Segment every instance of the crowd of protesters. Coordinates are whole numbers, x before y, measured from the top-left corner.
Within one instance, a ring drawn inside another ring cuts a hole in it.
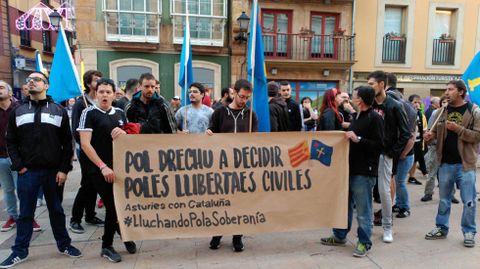
[[[188,87],[189,105],[181,106],[181,97],[175,95],[169,102],[161,94],[160,82],[150,72],[128,80],[123,90],[97,70],[89,70],[83,76],[85,92],[82,96],[57,104],[47,94],[50,79],[44,74],[36,71],[30,74],[22,90],[22,100],[15,100],[10,85],[0,80],[0,178],[8,218],[0,231],[8,231],[17,226],[16,238],[10,255],[0,264],[0,268],[8,268],[26,260],[32,233],[41,229],[34,219],[36,206],[42,206],[44,196],[48,210],[53,233],[60,253],[73,257],[82,257],[81,252],[71,244],[67,226],[73,233],[85,233],[81,220],[85,216],[85,224],[104,227],[100,255],[112,262],[121,262],[121,256],[112,246],[115,233],[120,234],[113,194],[113,183],[115,176],[113,165],[112,141],[123,134],[202,133],[206,134],[248,132],[251,126],[254,133],[258,128],[257,115],[248,106],[253,90],[249,81],[240,79],[231,87],[222,88],[220,98],[213,102],[212,91],[196,81]],[[405,98],[397,88],[395,74],[376,71],[368,75],[367,84],[354,89],[352,96],[335,88],[325,90],[321,103],[305,96],[298,104],[288,81],[268,82],[268,94],[271,131],[341,131],[350,144],[348,222],[347,229],[333,229],[333,234],[319,241],[325,245],[344,245],[356,211],[358,226],[358,241],[352,255],[364,257],[372,247],[372,225],[382,226],[384,243],[393,243],[393,212],[398,219],[411,216],[410,198],[406,183],[423,185],[415,176],[417,165],[426,181],[422,202],[431,201],[438,181],[440,199],[434,228],[424,236],[428,240],[447,238],[451,203],[459,203],[454,194],[457,186],[463,204],[462,229],[465,247],[474,247],[476,204],[475,174],[478,145],[480,138],[480,109],[465,99],[467,90],[464,82],[460,80],[448,81],[444,96],[431,98],[429,107],[423,110],[421,97],[415,94]],[[62,205],[64,184],[73,162],[77,158],[80,164],[81,180],[73,205],[68,227]],[[95,207],[99,195],[105,208],[105,221],[96,216]],[[242,235],[234,235],[232,241],[233,251],[244,251]],[[210,249],[219,249],[222,235],[215,235],[210,242]],[[128,240],[124,244],[128,253],[137,253],[136,243]],[[373,201],[381,203],[381,210],[373,212]]]

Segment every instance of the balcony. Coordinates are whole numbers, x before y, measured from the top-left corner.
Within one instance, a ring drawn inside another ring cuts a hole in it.
[[[297,62],[322,63],[345,64],[352,65],[354,62],[354,51],[352,51],[352,45],[354,41],[354,36],[350,36],[342,35],[338,36],[330,35],[322,35],[298,33],[297,34],[289,33],[263,33],[263,40],[265,61],[288,62]]]
[[[454,65],[455,63],[455,51],[456,41],[455,39],[445,38],[443,38],[433,39],[432,65]]]
[[[405,37],[397,36],[393,36],[390,34],[386,34],[383,38],[382,60],[382,64],[383,63],[405,64],[406,46],[407,41]]]

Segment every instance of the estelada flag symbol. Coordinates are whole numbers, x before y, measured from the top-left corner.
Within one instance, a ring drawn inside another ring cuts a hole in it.
[[[292,167],[296,167],[302,163],[304,161],[308,160],[310,157],[310,153],[308,147],[307,141],[305,139],[304,141],[289,149],[288,152],[290,160],[290,163]]]
[[[480,105],[480,52],[475,55],[475,56],[464,73],[462,77],[462,79],[466,84],[468,89],[468,93],[472,102],[478,105]]]
[[[323,164],[327,166],[330,166],[331,162],[331,158],[333,153],[333,147],[328,146],[317,140],[312,140],[311,150],[310,155],[310,159],[319,161]]]

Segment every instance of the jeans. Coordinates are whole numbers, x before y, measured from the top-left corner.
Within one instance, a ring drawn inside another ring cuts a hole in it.
[[[378,176],[378,188],[380,196],[382,208],[382,225],[384,230],[391,230],[392,222],[392,202],[390,188],[392,173],[393,159],[385,155],[381,154],[379,159]]]
[[[397,169],[397,174],[395,178],[396,184],[396,205],[401,209],[410,210],[409,203],[409,197],[407,188],[406,183],[409,171],[414,163],[414,154],[405,157],[405,159],[399,159]]]
[[[43,188],[46,202],[49,213],[50,224],[57,244],[57,248],[61,251],[65,250],[71,244],[71,240],[66,229],[65,222],[65,215],[61,204],[58,185],[56,182],[56,177],[57,171],[48,169],[40,169],[36,170],[30,169],[25,173],[18,176],[17,192],[20,203],[20,215],[17,220],[17,233],[14,246],[12,248],[13,253],[21,257],[28,257],[28,249],[32,235],[33,229],[32,225],[36,208],[37,194],[41,185]]]
[[[459,186],[461,199],[463,204],[463,211],[461,219],[462,233],[476,233],[476,225],[475,221],[476,209],[476,176],[475,169],[464,172],[462,163],[456,164],[452,164],[442,163],[439,169],[439,184],[440,200],[436,220],[436,226],[448,232],[449,226],[449,219],[451,207],[452,190],[453,190],[455,183]]]
[[[81,223],[82,218],[85,211],[85,220],[88,221],[93,219],[96,214],[95,209],[97,196],[97,192],[93,185],[92,178],[86,175],[85,172],[86,162],[89,162],[88,157],[82,152],[77,155],[80,165],[82,171],[81,176],[81,182],[72,207],[72,216],[69,222],[74,222]]]
[[[333,229],[334,236],[340,239],[345,239],[351,228],[353,215],[353,208],[355,204],[357,215],[358,226],[357,231],[359,242],[364,244],[370,247],[372,244],[371,240],[372,228],[372,216],[373,212],[372,205],[372,194],[376,179],[375,177],[371,177],[358,175],[353,175],[349,177],[349,192],[348,215],[348,225],[347,229]]]
[[[424,194],[427,195],[433,195],[434,193],[435,184],[437,176],[438,169],[439,167],[439,163],[437,159],[437,153],[436,145],[430,145],[432,146],[428,146],[428,151],[425,156],[426,165],[428,173],[427,180],[425,187]]]
[[[4,195],[4,199],[7,212],[9,216],[15,218],[13,219],[18,219],[17,201],[17,197],[15,193],[15,189],[17,182],[17,171],[12,171],[10,167],[11,163],[10,158],[0,158],[0,183],[3,189]]]

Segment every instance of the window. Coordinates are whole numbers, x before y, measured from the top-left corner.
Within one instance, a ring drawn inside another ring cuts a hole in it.
[[[453,38],[452,27],[451,27],[453,20],[454,10],[442,9],[435,9],[435,22],[434,35],[433,46],[432,65],[453,65],[455,62],[455,39]]]
[[[42,32],[43,46],[43,51],[50,52],[52,52],[51,39],[51,32],[49,31],[44,31]]]
[[[116,60],[109,62],[109,72],[111,76],[111,79],[115,81],[119,87],[124,88],[127,80],[131,78],[139,78],[141,74],[146,73],[150,73],[158,78],[159,71],[159,67],[158,63],[148,60],[136,58],[124,58]]]
[[[152,73],[152,68],[136,65],[125,65],[117,68],[117,82],[119,87],[121,88],[125,88],[126,84],[127,81],[132,78],[136,78],[138,79],[142,74],[147,73]]]
[[[31,47],[31,42],[30,31],[28,30],[20,30],[20,45],[23,46]],[[31,21],[29,20],[25,20],[25,28],[28,29],[31,27]],[[24,14],[19,14],[20,16]]]
[[[406,41],[404,29],[404,21],[405,7],[393,6],[386,6],[385,9],[383,42],[382,59],[382,63],[405,63],[406,45]]]
[[[313,13],[311,16],[311,29],[314,33],[311,43],[311,54],[312,58],[336,58],[336,47],[338,47],[337,42],[333,37],[335,30],[338,29],[339,21],[339,16],[336,14],[329,14]]]
[[[106,35],[106,41],[138,42],[159,43],[159,29],[161,9],[161,0],[104,0],[103,6],[105,15]]]
[[[202,84],[207,88],[214,88],[215,85],[214,80],[215,71],[211,69],[202,67],[195,67],[197,68],[193,68],[193,72],[194,76],[196,82],[198,82]]]
[[[188,0],[188,13],[190,29],[191,44],[195,45],[216,46],[223,46],[224,42],[225,23],[226,21],[227,0]],[[186,14],[186,0],[171,0],[171,14],[173,17],[173,42],[180,45],[183,41],[184,29]]]
[[[276,57],[288,57],[290,44],[291,26],[292,11],[270,10],[262,10],[263,43],[264,47],[265,56]]]
[[[50,5],[50,1],[48,0],[41,0],[41,2],[48,6]]]

